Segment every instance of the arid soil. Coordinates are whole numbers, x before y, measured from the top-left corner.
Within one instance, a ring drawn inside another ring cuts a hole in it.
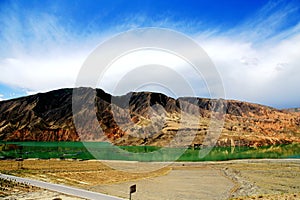
[[[234,183],[229,179],[221,175],[218,170],[210,169],[212,168],[206,168],[194,169],[174,169],[168,174],[164,176],[153,178],[110,185],[111,184],[100,185],[93,187],[93,190],[98,191],[104,193],[114,194],[124,198],[128,197],[128,189],[130,185],[137,184],[137,193],[133,194],[133,199],[147,199],[151,200],[162,199],[166,200],[195,199],[227,199],[230,195],[231,188],[234,188]]]
[[[95,185],[100,184],[108,184],[133,180],[144,179],[144,178],[160,176],[166,174],[170,171],[170,167],[159,168],[158,170],[142,173],[137,172],[139,171],[129,173],[112,168],[102,162],[93,160],[88,161],[68,160],[59,160],[57,159],[45,160],[27,159],[22,162],[14,161],[0,161],[0,172],[7,173],[18,176],[32,178],[44,181],[60,184],[65,184],[84,188]],[[135,164],[131,162],[130,166],[135,166]]]
[[[170,146],[204,145],[208,146],[212,143],[218,146],[264,146],[282,144],[300,143],[300,114],[291,110],[281,110],[261,105],[241,101],[187,97],[175,99],[160,93],[146,92],[134,92],[119,96],[113,96],[100,89],[83,88],[57,90],[5,101],[0,101],[0,140],[5,141],[109,141],[117,145],[127,146],[136,145],[159,146]],[[219,131],[220,136],[216,142],[211,141]]]
[[[292,194],[275,194],[267,195],[269,194],[265,195],[259,195],[248,197],[242,197],[236,198],[233,200],[261,200],[259,199],[268,200],[295,200],[300,199],[300,193],[296,193]]]
[[[70,185],[125,198],[128,198],[129,186],[133,184],[137,184],[137,192],[132,195],[133,199],[243,199],[300,199],[300,160],[241,160],[220,162],[174,163],[166,163],[170,165],[157,163],[118,162],[113,160],[113,164],[108,166],[99,161],[45,160],[25,160],[22,166],[15,161],[0,161],[0,171],[3,173],[8,173],[20,176],[33,178],[51,182]],[[17,199],[41,199],[52,199],[56,198],[69,199],[75,199],[75,197],[64,196],[39,189],[28,193],[22,193],[16,198],[16,194],[7,195],[5,199],[13,198]],[[118,170],[108,167],[120,165]],[[131,172],[135,170],[136,174]]]
[[[236,161],[226,165],[217,165],[216,168],[219,168],[224,174],[232,179],[236,183],[236,187],[232,191],[231,198],[244,199],[300,199],[300,160],[252,160],[247,162],[241,161]]]
[[[27,200],[29,199],[58,200],[62,199],[67,200],[75,200],[80,199],[73,196],[64,195],[59,193],[53,192],[36,187],[30,185],[25,183],[20,183],[13,180],[8,179],[0,178],[0,199],[9,200]]]
[[[33,192],[21,191],[21,190],[17,193],[12,194],[5,197],[0,197],[0,199],[7,200],[82,200],[82,198],[74,197],[75,196],[70,196],[54,192],[46,190],[38,189],[40,190],[32,191]]]

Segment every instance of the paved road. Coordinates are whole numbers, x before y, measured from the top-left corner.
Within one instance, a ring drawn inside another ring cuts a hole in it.
[[[81,189],[71,187],[62,185],[49,183],[41,181],[18,177],[9,175],[3,174],[0,173],[0,178],[10,179],[19,182],[30,184],[30,185],[42,188],[61,193],[78,197],[87,199],[96,200],[121,200],[121,198],[116,197],[104,194],[93,192]]]

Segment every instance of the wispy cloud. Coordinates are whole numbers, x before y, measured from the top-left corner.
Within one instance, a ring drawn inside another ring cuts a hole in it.
[[[2,94],[0,94],[0,101],[6,100],[3,98],[5,96]]]
[[[99,30],[99,24],[95,21],[89,22],[87,30],[78,31],[72,21],[67,19],[62,18],[50,13],[45,13],[35,10],[28,11],[24,10],[16,4],[11,3],[8,7],[1,9],[0,20],[0,24],[2,28],[0,42],[3,47],[0,51],[0,67],[1,71],[0,78],[0,82],[7,85],[23,89],[29,94],[65,87],[73,87],[79,71],[84,61],[92,50],[101,42],[117,33],[131,29],[148,26],[152,26],[186,30],[192,30],[192,25],[198,25],[191,22],[188,24],[182,21],[175,22],[166,16],[162,16],[155,20],[142,13],[136,13],[129,16],[120,17],[119,21],[113,22],[104,30]]]
[[[293,106],[299,106],[300,94],[297,92],[300,81],[298,77],[300,73],[300,56],[299,52],[300,38],[300,31],[299,27],[300,23],[292,25],[286,27],[286,21],[291,18],[295,10],[300,8],[287,4],[281,9],[275,9],[278,3],[271,2],[262,9],[250,20],[232,30],[207,36],[199,35],[198,40],[202,45],[212,59],[219,70],[225,84],[226,94],[228,98],[238,99],[261,103],[278,107]]]
[[[256,43],[265,43],[265,40],[269,40],[276,39],[278,40],[283,39],[291,34],[293,27],[299,23],[298,16],[294,16],[297,12],[299,8],[298,2],[292,1],[288,2],[284,1],[276,1],[272,0],[267,3],[263,8],[259,10],[241,25],[228,33],[237,35],[244,40]]]
[[[0,33],[0,71],[0,83],[23,89],[29,94],[39,91],[47,91],[53,89],[73,86],[82,64],[91,51],[104,39],[122,31],[134,28],[150,26],[169,28],[189,34],[201,45],[211,58],[219,71],[224,83],[227,98],[230,98],[256,102],[279,107],[292,106],[299,106],[300,95],[296,86],[300,85],[299,74],[300,57],[299,53],[300,39],[300,29],[299,16],[295,14],[300,8],[299,3],[291,0],[288,4],[284,1],[271,1],[261,9],[244,21],[234,27],[224,29],[220,26],[207,27],[205,21],[177,20],[166,15],[154,18],[142,12],[120,17],[102,30],[103,26],[98,26],[98,19],[87,24],[86,30],[78,30],[74,22],[52,13],[39,11],[24,11],[16,4],[11,4],[5,8],[1,8],[0,21],[1,28]],[[110,82],[117,81],[119,70],[111,71],[111,78],[103,85],[109,87]],[[200,84],[195,82],[193,86],[196,91]]]
[[[45,91],[56,88],[67,87],[73,87],[76,76],[84,60],[91,51],[101,40],[101,36],[96,34],[84,35],[80,35],[73,33],[66,22],[61,20],[55,16],[48,13],[35,12],[37,11],[25,13],[15,3],[11,6],[2,10],[0,19],[0,23],[2,28],[1,33],[1,46],[3,47],[0,53],[0,66],[1,72],[0,77],[0,81],[4,84],[25,89],[29,91]]]

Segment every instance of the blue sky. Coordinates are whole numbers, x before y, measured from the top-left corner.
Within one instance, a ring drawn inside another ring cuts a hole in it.
[[[1,0],[0,5],[0,100],[13,98],[64,87],[72,87],[82,64],[91,51],[100,43],[118,33],[140,27],[160,27],[172,29],[183,33],[194,39],[208,54],[216,66],[222,78],[227,98],[260,103],[280,108],[293,107],[300,107],[300,94],[298,90],[300,83],[299,75],[300,71],[300,1],[278,1],[256,0],[250,1],[230,0],[224,1],[218,0],[188,1],[170,0],[160,1],[148,0],[82,1],[51,1],[9,1]]]

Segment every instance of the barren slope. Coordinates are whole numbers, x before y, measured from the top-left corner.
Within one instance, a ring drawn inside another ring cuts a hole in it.
[[[223,130],[216,144],[222,146],[256,146],[300,142],[300,116],[298,112],[291,112],[287,110],[279,110],[261,105],[231,100],[216,100],[201,98],[184,98],[174,99],[163,94],[148,92],[136,92],[116,97],[110,95],[99,89],[95,90],[88,88],[78,88],[74,89],[63,89],[0,102],[0,140],[11,141],[77,141],[81,140],[90,141],[110,141],[118,145],[150,145],[163,146],[168,145],[183,146],[197,144],[202,144],[204,140],[209,141],[218,130]]]

